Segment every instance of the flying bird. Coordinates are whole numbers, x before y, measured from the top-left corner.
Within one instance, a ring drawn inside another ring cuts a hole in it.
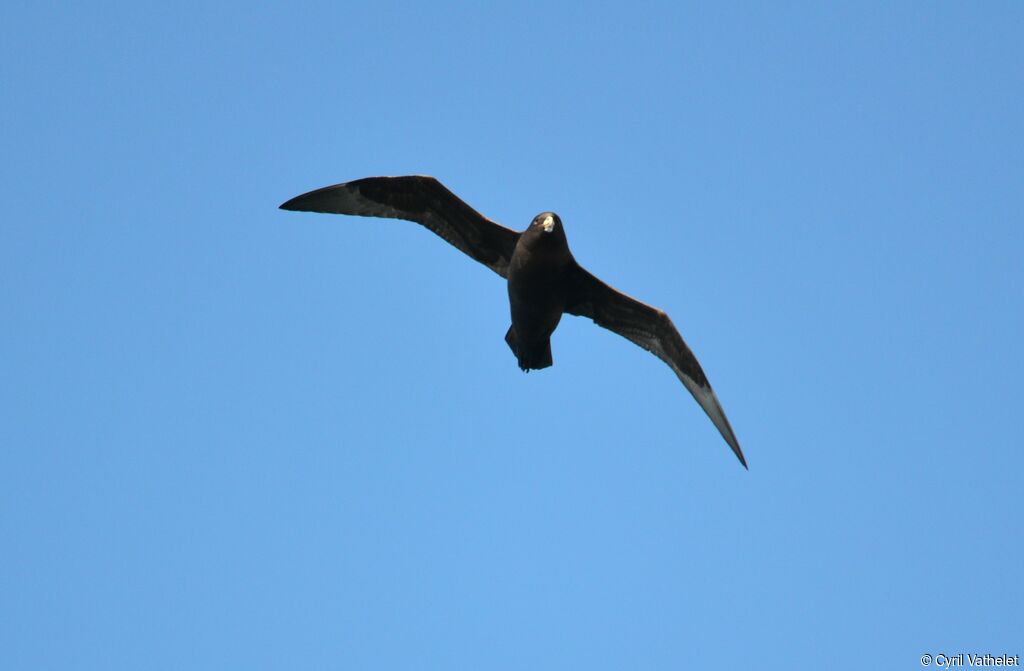
[[[547,368],[553,364],[550,339],[563,313],[590,318],[599,325],[622,336],[664,360],[697,401],[746,469],[747,463],[733,431],[702,368],[666,313],[639,301],[607,285],[578,264],[569,249],[562,222],[555,212],[541,212],[524,232],[516,232],[481,215],[434,178],[427,176],[369,177],[318,189],[290,199],[279,207],[288,210],[402,219],[417,222],[486,267],[506,279],[512,320],[505,339],[523,371]]]

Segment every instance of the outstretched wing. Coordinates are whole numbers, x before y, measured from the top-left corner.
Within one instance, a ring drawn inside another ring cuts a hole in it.
[[[626,338],[657,356],[668,364],[704,410],[746,469],[747,465],[739,444],[720,404],[699,363],[665,312],[636,300],[612,288],[578,265],[573,263],[568,276],[568,298],[565,311],[573,315],[589,317],[597,324]]]
[[[281,205],[280,209],[403,219],[419,223],[474,259],[487,266],[503,277],[507,276],[507,267],[520,234],[494,222],[480,214],[459,198],[432,176],[401,176],[397,177],[370,177],[315,190],[296,197]]]

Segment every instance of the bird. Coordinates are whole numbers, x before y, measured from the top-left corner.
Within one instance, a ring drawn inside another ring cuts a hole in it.
[[[585,317],[652,353],[668,365],[711,420],[744,468],[749,468],[733,430],[699,362],[665,312],[633,298],[609,286],[578,264],[570,250],[562,221],[556,213],[548,211],[538,214],[523,232],[514,231],[480,214],[432,176],[409,175],[405,176],[369,177],[316,189],[292,198],[279,206],[284,210],[402,219],[418,223],[506,280],[512,322],[504,338],[523,371],[538,370],[553,366],[550,338],[564,314]]]

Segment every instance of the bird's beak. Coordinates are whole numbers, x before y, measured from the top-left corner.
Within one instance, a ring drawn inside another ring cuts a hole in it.
[[[554,218],[549,216],[543,220],[542,227],[545,233],[550,233],[553,231],[555,225]]]

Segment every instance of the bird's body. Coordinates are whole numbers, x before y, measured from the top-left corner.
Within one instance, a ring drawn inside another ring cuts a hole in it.
[[[507,280],[511,322],[505,339],[524,371],[552,366],[550,338],[565,313],[588,317],[656,355],[672,368],[679,379],[697,400],[745,468],[747,464],[734,433],[700,365],[666,314],[607,286],[580,266],[571,254],[560,218],[552,212],[542,212],[522,234],[504,227],[479,214],[431,176],[371,177],[320,189],[299,196],[281,205],[282,209],[405,219],[420,223],[474,259],[487,266]]]
[[[569,250],[563,230],[554,213],[542,213],[519,238],[509,264],[507,283],[512,323],[506,336],[506,340],[524,371],[548,367],[553,363],[550,351],[550,337],[559,323],[567,301],[565,279],[575,262]],[[549,216],[553,230],[546,232],[543,227]]]

